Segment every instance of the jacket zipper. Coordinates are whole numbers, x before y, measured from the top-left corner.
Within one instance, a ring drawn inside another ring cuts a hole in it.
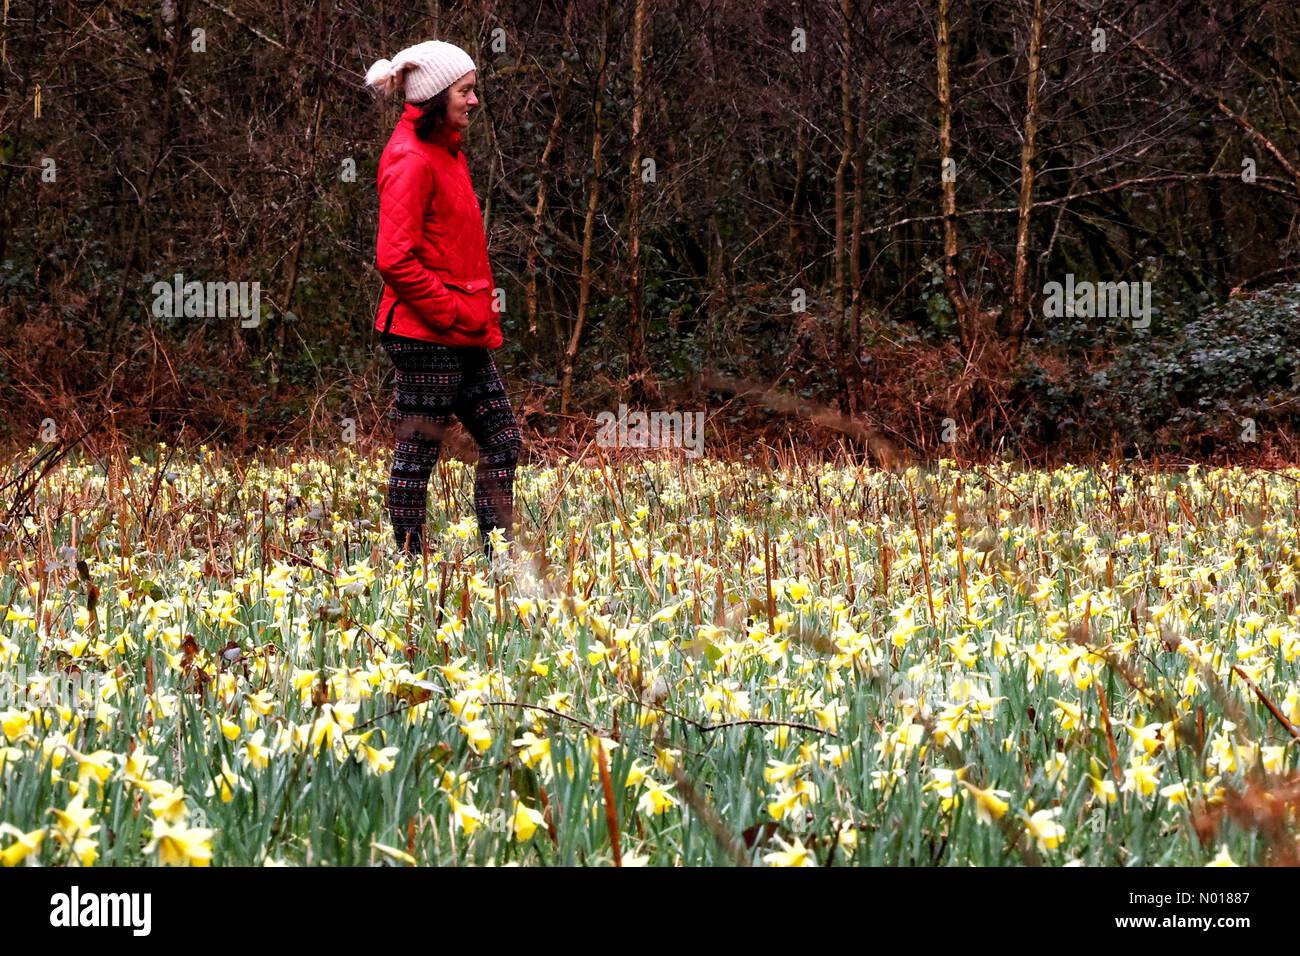
[[[383,330],[383,334],[388,334],[392,323],[394,313],[396,308],[397,303],[395,300],[391,307]]]

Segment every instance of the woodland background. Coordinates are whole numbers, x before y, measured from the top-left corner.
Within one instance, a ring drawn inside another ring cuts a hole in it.
[[[756,437],[958,457],[1012,455],[1031,460],[1104,456],[1295,460],[1300,429],[1300,235],[1300,6],[1292,0],[925,0],[426,2],[194,0],[76,2],[7,2],[0,65],[0,439],[28,448],[48,417],[66,433],[107,429],[149,440],[249,443],[337,441],[342,418],[382,435],[392,371],[371,330],[381,284],[374,267],[376,163],[401,109],[361,86],[367,65],[425,38],[457,42],[477,61],[481,104],[465,140],[506,310],[498,362],[534,444],[575,442],[594,432],[593,416],[627,401],[635,407],[707,410],[711,451]],[[1043,286],[1070,273],[1080,280],[1151,281],[1156,312],[1145,331],[1122,319],[1044,319]],[[261,282],[262,321],[153,318],[151,285],[179,273],[187,280]]]

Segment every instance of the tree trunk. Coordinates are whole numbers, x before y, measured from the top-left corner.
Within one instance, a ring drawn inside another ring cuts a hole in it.
[[[1020,167],[1020,192],[1018,206],[1018,221],[1012,297],[1010,332],[1017,347],[1029,319],[1028,291],[1027,286],[1030,226],[1034,195],[1034,164],[1036,157],[1036,137],[1043,9],[1042,0],[1033,0],[1027,55],[1027,80],[1026,109]]]
[[[937,54],[937,90],[939,110],[939,143],[941,156],[944,246],[944,277],[945,289],[956,313],[963,348],[968,345],[965,323],[965,305],[957,270],[958,240],[957,232],[955,166],[949,164],[953,161],[951,128],[952,107],[949,65],[951,48],[949,16],[951,0],[938,0]]]
[[[112,313],[108,324],[104,366],[105,375],[112,368],[116,355],[119,327],[128,289],[135,276],[137,262],[142,258],[139,254],[141,232],[147,228],[147,220],[155,175],[170,153],[173,131],[172,107],[174,90],[179,78],[181,62],[188,45],[182,35],[188,36],[189,24],[186,0],[177,0],[175,24],[172,28],[172,36],[159,125],[158,141],[141,189],[135,191],[138,198],[130,236],[125,250],[121,278]]]
[[[730,297],[727,286],[727,273],[724,266],[725,248],[715,206],[709,217],[708,283],[715,300],[715,313],[727,312],[731,305]]]
[[[788,271],[792,279],[803,272],[801,213],[804,196],[804,186],[808,157],[806,124],[801,120],[797,131],[795,153],[795,178],[792,198],[788,213],[788,235],[787,246],[789,258]]]
[[[643,313],[643,281],[640,248],[642,133],[644,82],[643,70],[645,10],[646,0],[635,0],[632,37],[632,96],[633,100],[629,165],[628,266],[629,340],[627,360],[627,371],[633,402],[640,403],[646,401],[654,391],[648,380],[650,372],[645,351],[645,321]]]
[[[538,297],[537,272],[538,246],[541,236],[546,207],[551,157],[559,141],[569,82],[569,75],[566,62],[561,58],[561,78],[555,113],[548,135],[547,141],[538,164],[538,191],[533,210],[531,240],[529,244],[525,273],[527,277],[526,295],[529,333],[535,335],[537,331]],[[565,14],[565,36],[569,35],[575,4],[570,0]]]
[[[846,359],[849,372],[846,383],[849,400],[848,414],[855,415],[861,410],[863,370],[860,355],[862,340],[863,283],[861,264],[861,249],[863,234],[866,169],[867,117],[871,74],[865,69],[862,73],[858,107],[856,155],[854,161],[854,202],[850,240],[850,266],[851,300],[850,333]]]
[[[605,82],[608,55],[609,13],[607,8],[603,17],[601,40],[598,52],[597,73],[593,88],[593,106],[591,168],[588,178],[588,202],[584,225],[580,264],[579,298],[574,324],[565,353],[561,377],[561,395],[560,414],[567,414],[570,406],[572,375],[586,316],[592,282],[591,253],[596,215],[599,204],[599,179],[601,168],[601,143],[602,96]]]
[[[835,175],[834,306],[840,344],[843,346],[847,338],[845,325],[847,317],[846,305],[845,246],[846,218],[846,175],[853,153],[853,135],[854,127],[852,113],[851,61],[852,35],[850,18],[851,14],[850,0],[840,0],[841,13],[843,20],[841,38],[841,99],[840,108],[842,131],[841,149]]]
[[[25,46],[24,67],[21,72],[21,82],[18,100],[20,104],[10,142],[14,143],[14,151],[10,157],[12,161],[4,163],[3,178],[0,182],[0,262],[4,262],[4,254],[7,248],[11,219],[9,209],[10,186],[20,165],[18,149],[25,141],[23,137],[23,124],[26,117],[32,85],[33,67],[43,54],[45,46],[44,37],[37,28],[40,10],[33,3],[29,25],[28,42]],[[7,22],[8,2],[4,8],[6,12],[3,42],[5,46],[4,60],[7,64],[7,38],[10,32]]]
[[[301,264],[301,256],[308,225],[313,221],[312,210],[314,203],[314,171],[316,160],[318,133],[324,113],[323,89],[325,84],[318,80],[316,101],[309,139],[305,174],[299,174],[300,189],[301,219],[291,255],[281,311],[287,314],[291,309]],[[276,341],[279,348],[284,349],[286,337],[286,324],[282,317],[276,328]]]

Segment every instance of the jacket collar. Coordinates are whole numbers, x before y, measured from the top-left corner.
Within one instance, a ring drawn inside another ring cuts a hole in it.
[[[461,147],[462,141],[461,131],[454,129],[445,123],[429,142],[437,144],[446,149],[455,157]],[[423,112],[420,104],[406,103],[400,120],[413,126]]]

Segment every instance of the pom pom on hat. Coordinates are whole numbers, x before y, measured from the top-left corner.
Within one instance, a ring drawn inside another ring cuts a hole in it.
[[[365,75],[365,85],[377,88],[383,95],[389,95],[402,86],[402,75],[400,70],[395,70],[391,61],[387,59],[380,59],[371,66]]]

